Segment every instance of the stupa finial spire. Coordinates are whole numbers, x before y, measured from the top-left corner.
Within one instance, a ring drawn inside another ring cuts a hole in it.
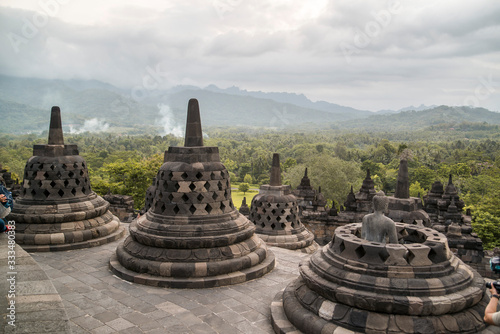
[[[274,152],[273,156],[270,179],[270,185],[273,186],[281,186],[281,175],[279,154]]]
[[[62,126],[61,115],[60,108],[57,106],[53,106],[51,110],[51,115],[48,140],[48,145],[64,145],[64,142]]]
[[[193,98],[189,100],[187,113],[187,117],[185,137],[185,142],[184,147],[190,147],[203,146],[203,137],[202,133],[201,120],[199,108],[199,104],[197,99]]]

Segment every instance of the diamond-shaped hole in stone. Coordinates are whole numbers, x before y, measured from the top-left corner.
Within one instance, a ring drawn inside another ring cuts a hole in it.
[[[211,205],[209,204],[207,204],[205,208],[205,210],[208,211],[206,212],[210,214],[213,209]]]
[[[73,178],[75,174],[74,173],[73,171],[70,171],[68,174],[69,177],[72,178]]]
[[[279,216],[277,216],[276,219],[278,222],[282,220],[283,219]]]
[[[75,183],[76,185],[80,185],[80,180],[79,179],[75,179]]]
[[[339,246],[339,250],[341,254],[345,249],[344,241],[341,241],[340,245]]]
[[[257,220],[261,221],[259,220],[261,220],[261,215],[259,214],[257,214]]]
[[[71,191],[71,193],[75,196],[77,191],[76,190],[74,187]]]
[[[174,213],[177,214],[180,210],[178,206],[176,204],[173,209]]]
[[[75,169],[78,168],[78,163],[75,162],[73,165],[73,166]]]
[[[435,246],[435,244],[429,243],[430,244],[426,244],[430,247],[429,255],[428,253],[428,258],[434,263],[436,263],[436,258],[437,254],[435,250],[434,251],[433,246]]]
[[[200,202],[202,202],[204,198],[204,197],[201,193],[197,196],[197,200]]]
[[[210,188],[210,186],[209,182],[205,182],[204,187],[208,192]]]
[[[33,188],[31,192],[32,196],[35,196],[36,194],[35,188],[34,190]]]
[[[172,193],[169,193],[168,197],[166,198],[170,201],[172,201],[174,197]]]
[[[289,206],[289,204],[287,203],[285,203],[285,208],[288,208]]]
[[[212,199],[215,200],[218,198],[217,194],[215,191],[212,196]]]
[[[363,257],[366,253],[365,249],[360,245],[361,246],[358,246],[355,250],[355,252],[359,259]]]
[[[82,187],[82,193],[85,194],[86,194],[86,188],[84,187]]]
[[[64,192],[61,188],[58,192],[59,196],[62,197],[63,197],[65,193]]]
[[[84,171],[82,170],[80,170],[80,176],[83,176],[84,175]]]
[[[56,182],[55,181],[51,181],[50,185],[53,189],[56,185]]]
[[[409,265],[412,262],[415,257],[416,256],[412,253],[414,252],[408,251],[406,255],[406,259]]]
[[[196,211],[196,207],[193,205],[191,205],[189,209],[189,211],[192,213],[190,214],[194,214]]]
[[[181,197],[184,202],[188,202],[189,201],[189,197],[185,194],[183,194],[182,197]]]
[[[43,193],[44,194],[46,198],[50,195],[50,193],[46,188]]]
[[[270,216],[266,216],[266,218],[269,222],[271,219],[271,217]]]
[[[185,181],[188,177],[188,175],[185,171],[182,175],[181,173],[181,176]]]
[[[197,179],[199,179],[200,180],[203,176],[204,175],[200,172],[196,172],[198,173],[195,175]]]
[[[271,207],[271,203],[269,201],[267,204],[268,209],[269,208]]]
[[[274,216],[276,214],[276,210],[274,209],[272,209],[271,212]]]
[[[60,171],[59,170],[56,174],[57,177],[60,178],[61,178],[62,175]]]
[[[68,187],[69,183],[69,181],[67,180],[64,181],[64,186],[67,187]]]
[[[286,224],[285,223],[281,223],[281,228],[284,229],[286,228]]]
[[[226,208],[226,205],[225,204],[221,202],[220,207],[220,208],[223,213]]]
[[[174,186],[176,190],[177,191],[178,191],[180,187],[181,186],[177,183],[176,182]]]
[[[62,169],[66,170],[67,169],[67,165],[66,164],[62,164]]]
[[[160,209],[161,209],[161,210],[163,213],[166,209],[166,207],[164,203],[163,203]]]
[[[51,163],[50,169],[53,170],[56,168],[56,165],[52,164]]]
[[[389,257],[390,256],[386,249],[387,248],[382,248],[380,252],[379,251],[379,256],[382,261],[385,262]]]
[[[42,170],[43,169],[43,165],[45,164],[40,164],[38,167],[39,170]],[[33,165],[30,167],[33,168]]]
[[[276,227],[276,226],[273,222],[270,227],[274,230]]]
[[[265,228],[266,224],[263,222],[260,224],[262,228]]]
[[[222,191],[223,189],[222,183],[219,181],[218,182],[218,187],[219,191]]]
[[[292,228],[295,228],[295,223],[294,222],[290,222],[292,223],[290,224]],[[288,221],[288,220],[287,219],[287,221]]]
[[[45,177],[43,178],[48,178],[49,176],[48,172],[45,172],[43,176]]]
[[[196,185],[193,183],[192,182],[189,186],[190,190],[193,191],[196,189]]]
[[[276,206],[278,208],[280,208],[280,203],[277,203]]]

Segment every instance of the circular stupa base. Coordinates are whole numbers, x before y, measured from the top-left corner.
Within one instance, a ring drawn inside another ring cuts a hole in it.
[[[110,233],[104,236],[78,242],[55,244],[19,244],[25,251],[30,252],[43,252],[64,251],[87,248],[99,246],[118,240],[124,237],[126,233],[125,227],[120,225],[119,221],[117,219],[113,221],[113,224],[108,223],[107,225],[113,225],[118,224],[118,228],[116,228]],[[102,226],[105,227],[106,225]]]
[[[296,251],[299,251],[303,253],[312,254],[321,247],[314,241],[314,235],[305,228],[304,231],[297,235],[292,234],[290,235],[272,235],[255,233],[269,246],[278,247]]]
[[[500,334],[500,327],[490,326],[485,328],[482,318],[489,298],[486,294],[481,301],[473,307],[462,312],[437,316],[412,316],[372,312],[348,307],[324,299],[308,288],[302,279],[298,278],[275,296],[271,305],[271,320],[274,331],[279,334],[292,333],[296,334],[349,333],[353,334],[364,333],[467,333]],[[310,305],[316,312],[314,313],[304,307],[296,297],[297,293],[307,295]]]
[[[109,265],[110,270],[119,277],[130,282],[152,286],[171,288],[209,288],[237,284],[252,280],[261,277],[272,270],[275,265],[275,256],[271,251],[267,250],[267,256],[263,261],[251,267],[226,274],[213,276],[182,278],[175,277],[155,276],[150,274],[134,272],[122,266],[118,260],[116,254],[113,254],[110,260]]]

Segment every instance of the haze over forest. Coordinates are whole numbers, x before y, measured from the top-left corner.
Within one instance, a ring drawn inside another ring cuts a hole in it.
[[[135,94],[98,81],[26,79],[0,76],[0,114],[3,120],[0,126],[0,132],[17,134],[46,131],[50,108],[54,105],[59,105],[62,110],[64,130],[70,133],[109,131],[115,133],[139,134],[143,133],[172,134],[178,137],[183,136],[187,100],[195,96],[200,102],[203,125],[207,127],[234,126],[253,128],[260,127],[277,130],[293,129],[312,130],[319,128],[368,130],[373,131],[388,131],[413,130],[443,124],[452,127],[464,122],[481,123],[485,122],[491,125],[500,124],[500,113],[492,112],[482,108],[435,106],[408,107],[397,111],[385,110],[375,113],[322,101],[313,103],[306,96],[289,93],[270,93],[246,91],[235,87],[221,89],[213,85],[202,88],[191,86],[177,86],[167,90],[146,91],[139,99]]]

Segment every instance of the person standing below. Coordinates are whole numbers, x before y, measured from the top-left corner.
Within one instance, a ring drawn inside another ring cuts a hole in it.
[[[361,238],[371,241],[381,243],[386,243],[397,244],[398,240],[396,228],[394,221],[384,215],[388,204],[388,200],[384,193],[380,190],[373,198],[374,213],[368,214],[363,217],[362,221]]]
[[[3,179],[0,179],[0,232],[5,232],[11,229],[9,227],[5,222],[3,218],[4,218],[10,213],[13,206],[13,200],[12,195],[10,191],[8,191],[3,182]]]
[[[489,324],[491,325],[500,326],[500,312],[497,312],[497,308],[499,300],[499,296],[498,292],[493,284],[491,284],[490,292],[491,294],[490,302],[488,304],[485,310],[484,321]]]

